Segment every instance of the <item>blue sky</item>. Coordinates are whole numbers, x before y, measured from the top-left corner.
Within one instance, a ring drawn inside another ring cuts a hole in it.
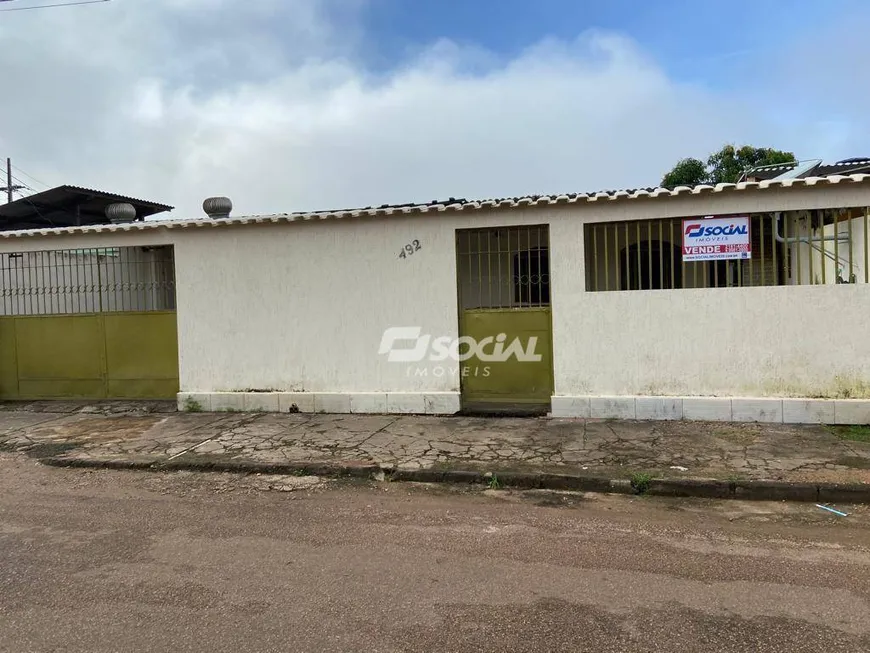
[[[11,156],[18,167],[49,185],[72,183],[175,204],[180,215],[198,214],[203,197],[218,194],[231,196],[240,213],[262,213],[422,201],[446,197],[494,197],[651,186],[681,157],[703,157],[727,143],[774,147],[795,152],[799,157],[832,160],[870,154],[870,67],[864,65],[870,22],[870,0],[607,0],[147,0],[117,0],[76,8],[0,14],[0,45],[4,52],[4,84],[19,90],[0,101],[0,157]]]
[[[590,29],[618,31],[634,39],[675,78],[703,82],[713,86],[731,84],[738,69],[748,65],[758,65],[761,58],[801,40],[812,46],[812,35],[819,25],[831,20],[833,4],[841,16],[851,11],[866,12],[864,4],[854,0],[595,0],[372,0],[362,16],[373,47],[372,65],[388,66],[402,61],[406,54],[439,39],[449,39],[461,44],[484,47],[504,57],[511,57],[546,37],[569,40]]]

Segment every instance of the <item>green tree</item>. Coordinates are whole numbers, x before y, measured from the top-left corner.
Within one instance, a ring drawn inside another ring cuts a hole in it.
[[[691,186],[701,184],[736,183],[744,172],[760,166],[796,162],[795,154],[770,148],[759,148],[747,145],[738,148],[729,144],[709,156],[705,164],[700,160],[692,158],[681,159],[663,178],[661,186],[671,188],[682,185]]]
[[[686,158],[679,161],[662,179],[661,186],[667,188],[674,188],[678,186],[695,186],[701,184],[707,183],[709,176],[706,166],[701,160],[693,158]]]
[[[708,166],[710,170],[710,183],[736,183],[744,172],[750,169],[762,166],[794,162],[796,159],[794,153],[781,151],[770,148],[756,148],[749,145],[737,148],[732,145],[726,145],[720,151],[713,154],[708,158]]]

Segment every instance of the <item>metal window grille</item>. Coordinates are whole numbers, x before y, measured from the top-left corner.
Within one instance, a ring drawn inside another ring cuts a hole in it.
[[[550,306],[550,281],[548,227],[543,225],[525,227],[508,227],[457,231],[457,252],[460,305],[464,309],[493,308],[525,308]]]
[[[844,208],[837,209],[794,211],[750,215],[751,258],[747,260],[705,261],[683,262],[682,257],[682,218],[587,224],[584,230],[587,291],[647,290],[853,283],[870,283],[870,208]]]
[[[21,253],[0,254],[0,315],[38,315],[175,310],[175,287],[173,250],[171,246],[64,250],[51,250]]]

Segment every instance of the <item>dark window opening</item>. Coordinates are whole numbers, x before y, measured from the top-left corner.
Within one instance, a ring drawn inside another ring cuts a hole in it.
[[[550,305],[550,280],[548,250],[543,248],[516,253],[513,257],[513,269],[514,299],[515,303],[523,305]]]
[[[620,256],[621,284],[621,290],[677,289],[682,288],[681,248],[666,241],[651,240],[633,244],[621,250]]]

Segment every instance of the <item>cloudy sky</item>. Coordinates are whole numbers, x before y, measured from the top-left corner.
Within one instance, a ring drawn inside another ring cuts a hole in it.
[[[749,143],[794,151],[800,158],[836,159],[870,154],[870,72],[864,43],[870,31],[870,3],[865,0],[655,0],[115,0],[84,6],[0,13],[1,88],[0,95],[0,157],[12,156],[17,176],[37,190],[69,182],[176,205],[173,218],[200,214],[202,198],[220,193],[232,197],[238,214],[338,208],[454,197],[484,197],[654,185],[681,156],[703,157],[726,142]],[[20,8],[64,0],[16,0],[0,3],[0,9]]]

